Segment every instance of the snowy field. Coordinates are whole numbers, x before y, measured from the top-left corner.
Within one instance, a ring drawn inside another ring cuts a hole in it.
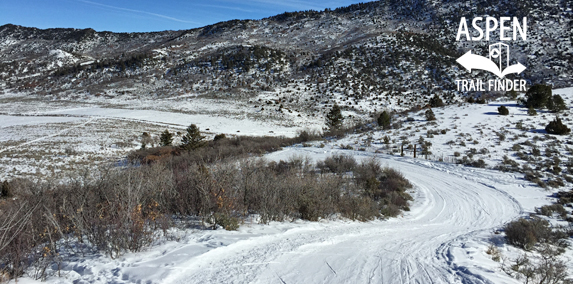
[[[211,133],[238,134],[258,136],[286,136],[291,137],[295,136],[298,129],[293,127],[289,128],[276,125],[269,125],[261,122],[250,120],[246,118],[242,119],[225,117],[212,115],[175,113],[162,111],[148,110],[117,109],[111,108],[75,108],[47,112],[50,114],[74,116],[101,117],[130,120],[134,121],[151,122],[156,124],[170,126],[183,129],[191,124],[195,124],[201,129]]]
[[[277,117],[258,117],[255,111],[248,112],[247,107],[239,103],[235,105],[228,100],[211,100],[186,96],[157,100],[138,100],[122,98],[105,100],[96,98],[74,101],[53,101],[25,95],[8,93],[0,95],[0,180],[22,177],[37,179],[66,176],[74,169],[92,167],[97,164],[113,163],[123,159],[127,153],[141,147],[141,137],[144,132],[150,133],[153,142],[150,146],[158,146],[159,136],[166,129],[175,134],[174,145],[180,142],[182,132],[191,124],[196,124],[211,140],[215,134],[223,133],[227,135],[278,136],[294,137],[302,129],[318,129],[322,126],[303,117],[294,116],[290,119],[283,119],[277,112]]]
[[[412,192],[414,200],[410,211],[395,219],[362,223],[342,220],[324,220],[314,223],[301,221],[263,225],[247,222],[237,231],[176,229],[145,252],[127,254],[115,260],[102,255],[66,255],[59,271],[53,266],[47,283],[340,283],[521,283],[501,271],[500,264],[485,253],[489,244],[495,243],[503,255],[514,258],[519,255],[516,250],[504,244],[494,232],[510,221],[533,212],[535,208],[551,202],[550,195],[559,188],[542,189],[533,182],[525,180],[522,173],[491,170],[501,164],[506,156],[520,165],[544,172],[546,164],[557,159],[563,164],[573,157],[572,134],[562,136],[546,135],[544,128],[556,115],[540,111],[537,116],[530,116],[515,101],[501,100],[482,105],[465,103],[434,109],[437,121],[425,121],[424,110],[393,119],[402,124],[402,128],[385,131],[378,130],[349,136],[341,140],[319,141],[304,146],[298,145],[267,155],[268,160],[285,160],[292,156],[307,156],[316,162],[334,153],[352,153],[358,160],[374,157],[383,164],[399,169],[415,186]],[[232,115],[222,116],[206,113],[172,113],[160,108],[152,110],[128,109],[111,106],[83,104],[20,103],[14,95],[0,98],[0,168],[0,179],[24,176],[40,178],[100,163],[113,162],[139,146],[139,137],[144,131],[156,136],[163,130],[181,131],[191,123],[196,123],[211,136],[218,133],[254,135],[294,135],[299,128]],[[416,159],[408,145],[421,144],[421,140],[431,142],[430,153],[427,158],[419,153]],[[471,160],[483,159],[486,169],[463,166],[453,163],[466,156]],[[563,96],[568,106],[573,106],[573,88],[553,91]],[[559,115],[567,126],[573,127],[570,110]],[[501,105],[507,106],[511,115],[499,116],[496,110]],[[547,175],[546,179],[567,178],[564,172]],[[564,257],[573,272],[573,255],[569,252]],[[23,283],[37,283],[29,275],[18,282]],[[401,144],[405,146],[405,157],[399,157]],[[542,151],[540,157],[529,154],[535,149]],[[571,183],[563,180],[565,189],[571,188]]]
[[[239,102],[236,106],[225,100],[197,98],[191,95],[133,103],[133,98],[114,98],[107,101],[101,98],[88,98],[78,102],[41,100],[15,94],[0,95],[0,167],[0,178],[29,177],[40,178],[67,171],[72,162],[84,160],[107,161],[121,160],[126,153],[140,147],[142,132],[148,132],[158,144],[159,134],[166,129],[173,133],[181,132],[193,122],[210,138],[217,134],[238,135],[294,136],[302,129],[320,129],[324,126],[320,118],[307,115],[298,116],[280,112],[265,116]],[[516,101],[500,100],[485,105],[464,103],[434,109],[437,121],[425,121],[424,110],[404,116],[395,116],[393,121],[402,123],[402,128],[386,131],[373,131],[358,135],[351,135],[337,143],[370,152],[400,154],[401,145],[404,144],[406,156],[413,156],[413,145],[421,146],[421,139],[431,143],[431,154],[424,158],[437,161],[453,162],[466,156],[471,160],[483,160],[489,169],[501,164],[505,155],[521,165],[531,163],[514,158],[518,154],[536,148],[543,151],[549,148],[560,153],[562,161],[567,161],[571,154],[570,148],[571,135],[561,136],[547,136],[544,129],[548,122],[554,119],[555,114],[541,111],[537,116],[527,116],[527,109],[517,106]],[[573,88],[554,90],[554,94],[561,94],[569,106],[573,106]],[[565,124],[573,126],[573,118],[568,111],[560,115]],[[507,116],[497,115],[497,108],[500,104],[506,106],[511,113]],[[384,143],[384,137],[389,137],[390,143]],[[69,153],[73,153],[75,158],[71,159]],[[176,144],[180,136],[175,137]]]

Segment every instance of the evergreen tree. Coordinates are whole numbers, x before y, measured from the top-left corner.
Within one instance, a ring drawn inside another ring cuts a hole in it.
[[[167,130],[166,130],[160,134],[160,140],[161,146],[171,146],[172,144],[173,138],[173,134],[171,133]]]
[[[202,136],[200,131],[198,127],[194,124],[192,124],[186,129],[187,133],[183,136],[182,141],[182,148],[189,150],[194,150],[203,146],[204,146],[205,142],[204,140],[205,136]]]
[[[506,92],[506,94],[505,95],[513,100],[516,100],[518,95],[518,93],[514,90],[513,90]]]
[[[500,115],[507,115],[509,114],[509,110],[504,106],[500,106],[499,108],[498,106],[498,111]]]
[[[342,125],[344,118],[342,115],[340,107],[336,104],[335,103],[333,107],[329,112],[326,117],[326,124],[330,130],[332,130],[339,129]]]
[[[1,187],[0,192],[0,198],[9,198],[13,197],[13,195],[11,187],[8,181],[4,181],[0,186]]]
[[[551,121],[546,127],[545,130],[550,134],[554,134],[561,135],[570,133],[571,130],[565,125],[562,122],[560,118],[556,117],[555,120]]]
[[[533,116],[537,115],[537,112],[531,105],[528,109],[527,113],[529,116]]]
[[[555,95],[550,99],[548,100],[547,105],[547,109],[552,112],[559,112],[563,110],[567,110],[568,108],[565,103],[563,99],[560,95]]]
[[[552,97],[552,91],[550,86],[538,84],[531,87],[527,92],[525,96],[526,100],[526,107],[541,108],[546,107],[548,102]]]
[[[436,94],[435,96],[430,99],[429,104],[432,107],[441,107],[445,105],[441,98]]]
[[[383,111],[380,115],[377,120],[379,126],[380,126],[384,129],[388,129],[390,128],[391,120],[391,116],[387,111]]]
[[[431,121],[436,120],[435,114],[434,113],[431,108],[429,109],[425,112],[425,116],[428,121]]]

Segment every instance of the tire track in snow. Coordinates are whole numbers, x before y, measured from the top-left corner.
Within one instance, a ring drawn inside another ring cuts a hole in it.
[[[59,136],[73,129],[81,127],[93,121],[96,118],[90,117],[91,118],[84,122],[62,130],[57,132],[57,133],[45,136],[25,142],[18,145],[11,146],[1,149],[0,148],[0,153],[17,148],[25,146],[41,141],[58,136]]]

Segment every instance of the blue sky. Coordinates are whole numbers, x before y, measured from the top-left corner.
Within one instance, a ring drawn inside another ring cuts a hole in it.
[[[0,26],[9,23],[23,26],[43,28],[92,28],[98,31],[135,32],[189,29],[233,19],[258,19],[286,12],[306,10],[323,10],[327,8],[334,8],[367,1],[345,0],[328,0],[324,1],[312,0],[305,1],[299,0],[285,0],[281,1],[261,0],[212,0],[208,1],[182,0],[165,0],[161,1],[153,0],[0,0]]]

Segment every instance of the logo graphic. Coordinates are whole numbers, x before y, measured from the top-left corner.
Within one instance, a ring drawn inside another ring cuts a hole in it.
[[[493,44],[489,46],[489,58],[480,55],[472,54],[471,50],[456,60],[456,61],[470,72],[474,69],[484,70],[492,73],[502,79],[509,74],[515,73],[519,74],[527,68],[520,63],[509,66],[509,46],[500,42],[499,43]]]

